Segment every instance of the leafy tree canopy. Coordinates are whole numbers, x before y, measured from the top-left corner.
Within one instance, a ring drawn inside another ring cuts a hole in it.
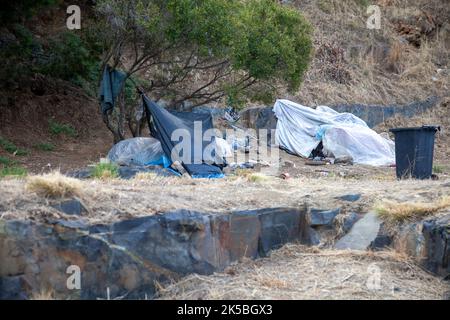
[[[312,49],[310,25],[296,9],[281,5],[275,0],[98,0],[96,7],[100,22],[98,29],[106,49],[102,62],[125,70],[130,77],[138,76],[149,81],[143,88],[154,100],[163,99],[177,106],[189,100],[194,106],[228,97],[228,102],[235,107],[247,99],[272,99],[278,84],[294,91],[298,88],[309,63]]]

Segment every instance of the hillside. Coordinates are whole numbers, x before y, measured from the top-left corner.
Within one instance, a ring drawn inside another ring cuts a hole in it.
[[[382,0],[375,2],[380,6],[382,14],[381,30],[370,30],[366,28],[366,2],[358,0],[336,1],[332,0],[310,1],[295,0],[285,2],[301,11],[314,27],[314,57],[311,65],[298,92],[292,95],[280,88],[279,98],[286,98],[308,105],[330,105],[346,103],[379,104],[383,105],[408,103],[424,99],[433,95],[448,97],[450,82],[450,73],[448,66],[450,59],[450,26],[448,20],[450,8],[445,1],[428,1]],[[33,73],[13,85],[2,83],[0,104],[0,136],[26,151],[28,155],[11,157],[33,172],[40,172],[49,166],[65,170],[86,165],[104,155],[112,143],[112,136],[103,124],[95,97],[97,83],[95,77],[81,81],[58,79],[50,74]],[[60,10],[66,7],[64,1],[57,6],[43,9],[24,24],[33,35],[44,42],[66,31],[64,27],[65,14]],[[58,124],[71,126],[77,131],[76,136],[50,134],[49,123],[52,118]],[[449,111],[444,100],[435,114],[440,114],[444,120]],[[36,145],[52,144],[54,151],[44,151]],[[0,149],[0,156],[11,158],[10,154]],[[89,5],[85,3],[83,8],[90,16]],[[401,122],[404,126],[415,121],[405,120]],[[85,29],[89,28],[89,19],[85,19]],[[9,33],[3,29],[3,38]]]

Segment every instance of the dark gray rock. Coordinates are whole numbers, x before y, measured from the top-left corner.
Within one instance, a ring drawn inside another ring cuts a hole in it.
[[[274,208],[268,209],[243,211],[226,214],[208,214],[186,210],[178,210],[161,215],[145,216],[108,224],[87,225],[83,220],[57,220],[46,223],[37,223],[29,221],[0,221],[0,292],[3,297],[14,299],[29,298],[31,294],[45,285],[51,287],[55,292],[56,297],[75,299],[93,299],[106,297],[106,289],[109,288],[111,298],[121,297],[133,299],[151,298],[155,293],[155,282],[165,283],[191,273],[208,274],[222,270],[232,262],[246,257],[253,258],[266,256],[270,250],[277,248],[288,242],[294,241],[306,244],[315,243],[313,232],[310,232],[305,209]],[[82,290],[69,290],[66,286],[67,275],[66,268],[71,265],[78,265],[81,270]]]
[[[346,233],[350,231],[354,224],[358,221],[360,217],[357,213],[353,212],[352,212],[349,214],[344,218],[343,227],[342,227],[344,232]]]
[[[376,237],[372,242],[369,247],[370,249],[375,251],[382,250],[392,245],[392,237],[388,232],[386,228],[386,223],[381,223],[379,231]]]
[[[325,226],[328,227],[332,227],[333,222],[336,216],[340,213],[341,209],[337,208],[338,209],[327,210],[315,209],[311,209],[309,214],[310,220],[310,226],[313,227],[321,227]]]
[[[303,220],[306,218],[302,211],[293,209],[279,208],[281,209],[264,209],[258,211],[259,218],[261,225],[261,236],[259,252],[260,256],[266,256],[271,250],[276,249],[289,242],[299,241],[300,240],[305,239],[306,233],[306,229],[301,230],[301,226],[305,226],[308,224]]]
[[[402,105],[390,105],[386,106],[378,105],[367,105],[357,104],[347,105],[349,104],[330,106],[335,110],[342,113],[345,112],[351,113],[365,121],[370,128],[372,128],[383,122],[387,119],[396,115],[404,117],[412,117],[428,110],[437,105],[440,99],[434,95],[424,100]]]
[[[79,169],[81,170],[77,170],[69,172],[66,174],[67,176],[79,179],[87,179],[91,177],[92,176],[91,171],[90,169]]]
[[[321,236],[320,236],[319,232],[318,232],[312,228],[309,228],[310,238],[310,245],[316,246],[320,244],[321,240]]]
[[[354,114],[366,122],[369,127],[372,128],[383,122],[387,119],[397,115],[404,117],[412,117],[428,110],[437,105],[440,100],[440,98],[436,96],[432,96],[422,101],[418,101],[403,105],[386,105],[388,106],[378,105],[348,104],[329,106],[339,112],[343,113],[345,112]],[[241,123],[248,128],[259,129],[275,129],[277,120],[272,110],[272,107],[260,106],[262,107],[253,107],[245,109],[240,113],[241,119]]]
[[[76,199],[71,199],[73,200],[68,200],[52,206],[53,208],[57,209],[57,210],[69,215],[77,215],[79,216],[88,211],[86,209],[80,201]]]
[[[423,265],[429,270],[444,277],[450,277],[450,214],[436,219],[427,220],[423,222],[423,227],[422,232],[424,237],[426,249],[425,251],[426,257],[423,261]]]
[[[348,194],[341,196],[335,198],[338,199],[345,201],[352,202],[358,201],[361,197],[361,194]]]

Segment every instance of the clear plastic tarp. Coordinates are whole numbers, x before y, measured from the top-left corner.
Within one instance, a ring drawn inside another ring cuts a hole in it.
[[[363,120],[350,113],[339,113],[326,106],[319,106],[314,109],[286,100],[276,100],[273,110],[277,118],[276,139],[277,144],[298,155],[308,158],[322,140],[324,155],[337,158],[346,157],[351,157],[355,163],[379,166],[395,164],[395,151],[394,142],[370,129]]]
[[[137,165],[142,166],[154,162],[159,161],[164,155],[160,142],[157,139],[149,137],[136,137],[129,139],[123,140],[114,145],[109,152],[107,157],[111,161],[121,165]]]

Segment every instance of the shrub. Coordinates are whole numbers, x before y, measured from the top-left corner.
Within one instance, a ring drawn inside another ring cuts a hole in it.
[[[77,35],[70,32],[66,32],[49,40],[49,46],[47,50],[48,54],[48,58],[46,62],[41,65],[39,69],[43,73],[50,76],[67,80],[77,81],[79,77],[84,78],[88,78],[92,69],[96,67],[96,60],[91,55],[81,38]]]
[[[76,130],[71,126],[67,124],[61,124],[57,122],[50,118],[49,123],[49,130],[51,134],[56,135],[64,134],[71,137],[75,137],[77,134]]]
[[[91,170],[91,176],[95,178],[101,179],[116,178],[119,176],[119,169],[117,165],[113,163],[97,163]]]

